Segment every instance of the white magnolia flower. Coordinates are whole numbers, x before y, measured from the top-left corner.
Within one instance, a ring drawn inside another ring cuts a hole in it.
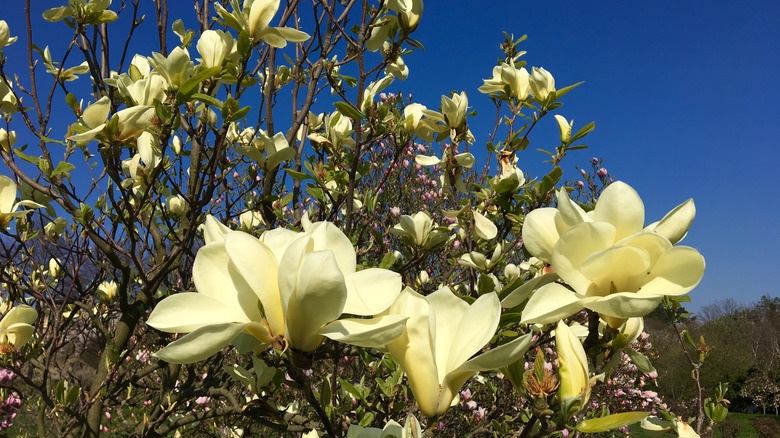
[[[147,324],[162,331],[188,334],[155,354],[168,362],[187,363],[201,360],[212,355],[235,340],[242,350],[258,348],[266,344],[308,352],[317,348],[325,337],[357,346],[377,346],[386,344],[399,335],[404,327],[405,317],[396,315],[373,318],[342,318],[343,314],[366,316],[376,315],[389,307],[400,292],[401,276],[385,269],[367,269],[356,272],[356,256],[350,240],[333,224],[326,222],[310,223],[305,219],[304,232],[298,233],[284,229],[267,230],[260,239],[240,231],[223,233],[221,240],[213,239],[198,251],[193,268],[193,278],[197,291],[180,293],[170,296],[158,304],[150,316]]]
[[[396,301],[387,311],[388,315],[402,315],[410,317],[401,336],[387,345],[388,352],[400,363],[407,375],[409,383],[422,412],[427,416],[440,415],[447,411],[464,383],[478,372],[504,367],[522,357],[530,344],[530,335],[519,337],[505,344],[475,356],[493,337],[499,322],[501,308],[497,295],[491,292],[482,296],[470,305],[453,294],[449,288],[443,287],[432,294],[423,296],[409,288],[403,290]]]

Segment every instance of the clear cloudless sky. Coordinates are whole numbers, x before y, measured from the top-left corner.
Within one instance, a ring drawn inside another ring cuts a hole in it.
[[[685,307],[694,311],[728,297],[747,304],[765,295],[779,296],[780,272],[778,261],[780,203],[778,199],[780,123],[780,3],[775,0],[626,2],[622,1],[461,1],[427,0],[416,37],[426,48],[405,57],[411,76],[404,82],[396,81],[387,91],[413,92],[414,100],[434,109],[440,105],[440,96],[451,91],[467,91],[470,106],[480,114],[469,121],[477,143],[471,147],[482,164],[486,158],[484,147],[496,113],[488,97],[476,91],[501,56],[502,31],[529,38],[519,45],[529,66],[542,66],[554,75],[558,88],[581,81],[585,83],[563,98],[564,106],[556,111],[575,122],[574,130],[594,120],[597,128],[585,140],[591,149],[572,152],[563,163],[566,178],[576,178],[575,164],[585,167],[592,156],[603,157],[610,174],[636,188],[646,205],[646,224],[657,220],[681,202],[694,197],[698,217],[683,243],[699,250],[708,262],[703,281],[691,294],[693,303]],[[519,155],[519,166],[533,177],[549,170],[544,155],[534,149],[556,147],[557,126],[550,116],[535,129],[529,149]],[[4,51],[9,58],[16,53],[20,58],[6,66],[21,76],[25,72],[17,62],[24,59],[23,0],[5,0],[0,16],[11,24],[11,34],[20,36],[18,43]],[[150,8],[141,36],[149,39],[151,53],[156,42],[153,15]],[[41,11],[67,2],[33,0],[34,11]],[[189,12],[190,1],[180,1],[174,6]],[[61,37],[70,38],[69,31],[60,23]],[[41,20],[40,29],[53,29]]]

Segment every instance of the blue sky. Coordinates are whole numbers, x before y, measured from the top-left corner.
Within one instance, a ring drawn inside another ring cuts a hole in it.
[[[777,296],[780,277],[775,254],[780,244],[780,233],[774,219],[780,211],[777,193],[780,128],[780,88],[776,80],[780,67],[780,6],[776,1],[642,2],[606,1],[592,2],[539,1],[535,2],[456,2],[439,0],[427,1],[416,37],[426,48],[405,58],[411,73],[406,82],[395,82],[387,92],[399,88],[430,108],[439,106],[441,95],[454,90],[468,92],[470,105],[480,113],[469,121],[477,142],[472,148],[484,164],[484,146],[495,114],[489,98],[476,91],[501,55],[497,45],[503,40],[502,31],[529,38],[520,45],[530,66],[542,66],[553,74],[559,87],[581,81],[585,83],[565,97],[559,113],[575,121],[575,129],[595,120],[597,129],[586,138],[589,150],[573,152],[563,164],[569,177],[577,176],[573,165],[586,165],[591,156],[604,157],[608,172],[633,186],[646,202],[647,223],[660,219],[671,208],[691,197],[696,201],[697,217],[684,244],[695,247],[707,258],[707,270],[700,286],[691,293],[694,302],[687,308],[694,310],[729,297],[748,304],[763,295]],[[536,129],[530,148],[519,156],[521,168],[535,177],[548,170],[542,163],[545,157],[534,149],[554,147],[558,128],[551,116]],[[11,24],[12,35],[20,35],[20,42],[6,49],[6,57],[24,56],[21,1],[18,8],[6,8],[0,15]],[[155,35],[153,13],[149,10],[143,33]],[[41,11],[66,2],[33,2]],[[8,68],[21,75],[25,72],[11,60]],[[39,21],[39,30],[56,28]]]

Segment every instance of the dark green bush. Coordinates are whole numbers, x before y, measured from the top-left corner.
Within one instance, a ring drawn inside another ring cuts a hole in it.
[[[717,428],[719,429],[721,433],[723,438],[737,438],[742,430],[742,426],[738,423],[734,421],[730,418],[726,418],[725,420],[718,424]]]

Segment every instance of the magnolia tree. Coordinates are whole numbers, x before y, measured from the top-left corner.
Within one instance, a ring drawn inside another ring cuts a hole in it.
[[[697,436],[687,421],[668,412],[653,393],[620,399],[632,384],[654,378],[640,319],[664,302],[673,304],[699,283],[706,263],[695,249],[680,245],[696,214],[692,199],[650,224],[638,193],[624,182],[610,182],[601,168],[582,191],[561,182],[563,160],[595,126],[577,128],[558,111],[564,96],[578,84],[559,88],[544,67],[526,67],[519,40],[507,35],[498,65],[486,67],[481,91],[491,99],[500,115],[486,145],[477,143],[469,127],[469,97],[464,90],[441,96],[440,102],[419,102],[396,91],[411,72],[403,58],[423,45],[412,37],[424,14],[421,0],[353,2],[196,1],[194,16],[171,18],[165,1],[74,0],[38,15],[26,1],[27,24],[0,22],[0,95],[2,103],[0,202],[3,317],[0,327],[4,393],[10,407],[2,427],[24,420],[26,429],[41,436],[96,436],[107,431],[122,436],[214,435],[253,436],[399,436],[446,435],[541,436],[610,431],[642,421],[645,428]],[[540,119],[552,116],[558,121],[561,143],[550,152],[549,174],[531,176],[516,165]],[[45,45],[47,31],[73,37]],[[7,56],[10,45],[25,45],[17,60]]]

